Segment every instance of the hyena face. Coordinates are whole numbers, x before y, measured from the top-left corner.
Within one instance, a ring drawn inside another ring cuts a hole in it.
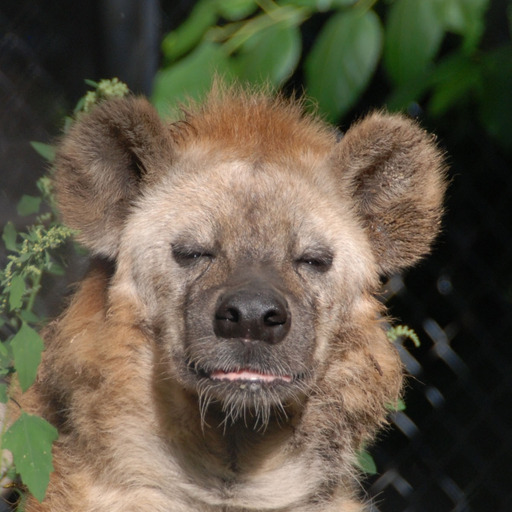
[[[79,238],[96,255],[116,261],[116,273],[108,292],[111,307],[133,303],[133,323],[142,326],[157,349],[156,366],[162,381],[180,386],[198,398],[204,422],[207,411],[216,411],[221,422],[244,418],[248,424],[268,425],[271,418],[281,419],[315,395],[326,395],[317,403],[331,403],[332,395],[342,395],[344,415],[353,423],[364,422],[367,433],[383,422],[386,402],[397,399],[401,378],[400,364],[378,321],[381,309],[373,297],[381,276],[407,268],[427,252],[439,226],[444,183],[442,156],[429,136],[412,121],[398,115],[374,113],[350,128],[340,141],[331,127],[304,112],[299,103],[233,89],[213,92],[202,107],[195,107],[178,123],[164,124],[145,100],[132,98],[104,103],[75,123],[58,151],[55,182],[59,204],[66,223],[80,231]]]
[[[298,159],[294,163],[297,179],[290,183],[289,170],[278,165],[225,160],[209,166],[204,160],[188,166],[187,172],[172,171],[140,200],[126,227],[119,256],[123,278],[129,282],[146,309],[146,322],[168,357],[169,373],[177,376],[183,385],[199,395],[203,416],[210,404],[219,404],[224,416],[234,422],[240,415],[265,427],[273,412],[283,418],[290,403],[301,399],[314,383],[338,326],[350,316],[351,304],[358,301],[377,273],[368,242],[342,197],[328,190],[336,190],[322,166],[316,168],[316,183],[302,169],[306,165]]]

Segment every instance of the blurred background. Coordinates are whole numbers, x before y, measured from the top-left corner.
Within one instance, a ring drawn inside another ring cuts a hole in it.
[[[81,3],[55,0],[2,0],[0,7],[0,229],[10,220],[21,230],[28,220],[17,215],[16,206],[23,194],[37,195],[36,180],[47,171],[47,165],[29,144],[33,140],[51,144],[63,129],[63,120],[87,89],[84,79],[120,78],[135,92],[149,95],[163,116],[188,94],[199,98],[218,71],[229,80],[267,81],[288,93],[306,92],[322,115],[343,129],[370,109],[384,107],[409,113],[436,135],[450,165],[450,186],[443,232],[430,258],[403,276],[395,276],[383,285],[383,295],[394,317],[415,330],[422,342],[419,348],[404,340],[403,358],[410,376],[404,410],[392,414],[392,427],[371,450],[378,472],[365,480],[365,492],[374,499],[374,512],[512,512],[512,41],[512,4],[505,0],[260,0],[98,0]],[[38,306],[44,315],[56,314],[68,287],[62,279],[48,282]],[[77,279],[83,266],[73,263],[67,282]],[[7,252],[2,250],[0,262],[4,266]]]

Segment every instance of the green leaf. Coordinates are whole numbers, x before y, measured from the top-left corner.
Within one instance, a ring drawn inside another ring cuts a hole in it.
[[[35,151],[46,160],[50,163],[54,161],[55,157],[55,147],[47,144],[35,141],[30,142],[30,144]]]
[[[239,78],[252,82],[269,82],[274,85],[280,85],[293,73],[299,61],[301,53],[301,36],[297,27],[290,26],[285,22],[276,24],[258,32],[248,39],[243,45],[240,52],[234,60],[234,68]]]
[[[173,61],[187,53],[199,44],[205,33],[208,29],[216,24],[218,16],[217,11],[217,3],[211,0],[202,0],[197,3],[189,16],[179,27],[172,31],[163,39],[162,46],[162,51],[165,58],[169,61]]]
[[[41,360],[41,355],[44,348],[44,343],[38,333],[24,322],[22,322],[22,326],[11,341],[14,359],[14,366],[18,374],[18,378],[22,391],[26,391],[32,384],[36,377],[38,367]]]
[[[12,352],[11,350],[10,341],[5,342],[0,342],[0,375],[3,377],[11,373],[12,369]]]
[[[7,344],[4,342],[0,342],[0,366],[2,366],[5,362],[5,358],[7,358],[9,352],[7,348]]]
[[[22,412],[20,417],[3,435],[2,448],[11,451],[16,468],[25,484],[37,500],[42,501],[49,482],[50,474],[53,470],[52,459],[52,443],[58,438],[58,432],[54,427],[42,418]]]
[[[84,83],[90,87],[94,89],[95,89],[98,87],[99,83],[93,80],[89,79],[84,79]]]
[[[20,317],[28,324],[37,324],[41,322],[41,318],[34,313],[34,312],[23,309],[23,310],[20,311]]]
[[[384,54],[384,64],[390,77],[397,86],[413,80],[427,71],[432,60],[438,51],[444,34],[444,28],[438,16],[436,9],[436,2],[429,0],[395,0],[390,9],[386,30]]]
[[[17,258],[17,260],[20,264],[21,263],[25,262],[29,260],[31,256],[30,253],[27,252],[22,254]]]
[[[254,0],[222,0],[218,2],[218,10],[220,15],[224,18],[231,21],[236,21],[245,18],[254,12],[258,8],[258,3]]]
[[[17,236],[17,232],[12,222],[8,221],[3,230],[2,238],[4,242],[6,249],[10,251],[14,251],[17,249],[16,240]]]
[[[316,11],[322,12],[341,7],[348,7],[353,5],[359,0],[282,0],[279,5],[292,5],[295,7],[305,7],[310,9]]]
[[[341,12],[330,19],[323,28],[306,60],[305,69],[308,94],[317,100],[321,112],[325,114],[332,121],[336,120],[352,107],[368,83],[375,70],[381,52],[382,42],[382,31],[379,18],[372,10],[364,12],[355,9],[345,12]]]
[[[365,450],[361,450],[358,455],[357,464],[360,469],[365,473],[369,475],[373,475],[377,474],[377,468],[374,460],[372,456]]]
[[[17,206],[17,211],[20,216],[25,216],[33,214],[38,213],[41,203],[41,197],[36,197],[27,195],[23,195]]]
[[[439,116],[443,115],[453,107],[473,99],[477,92],[482,87],[482,75],[480,66],[475,60],[468,57],[462,53],[456,53],[445,58],[432,73],[429,81],[432,86],[432,93],[429,101],[428,108],[429,112],[434,116]]]
[[[417,102],[424,96],[430,85],[427,72],[415,77],[408,82],[395,87],[385,102],[387,108],[391,111],[401,111],[407,109],[412,103]]]
[[[24,278],[18,275],[14,275],[11,280],[10,284],[8,288],[9,294],[9,306],[11,311],[20,308],[22,305],[22,299],[26,289],[25,281]]]
[[[13,369],[9,367],[0,367],[0,377],[3,378],[12,373],[13,371]],[[5,383],[0,383],[0,386],[4,384]]]
[[[437,11],[442,22],[447,30],[462,35],[464,38],[463,48],[467,51],[472,51],[477,47],[485,28],[485,13],[489,5],[489,0],[437,0]]]
[[[50,262],[46,270],[51,274],[54,275],[61,276],[65,275],[66,270],[63,266],[59,264],[54,262]]]
[[[398,399],[396,403],[392,403],[386,404],[386,409],[393,412],[406,410],[406,405],[405,403],[402,399]]]
[[[159,112],[164,116],[169,113],[169,108],[174,108],[181,102],[189,98],[197,99],[208,91],[216,74],[223,76],[227,79],[232,76],[231,63],[222,47],[216,43],[204,42],[189,55],[170,67],[159,72],[155,77],[152,101]]]
[[[8,385],[4,382],[0,382],[0,402],[4,404],[6,404],[8,401]]]

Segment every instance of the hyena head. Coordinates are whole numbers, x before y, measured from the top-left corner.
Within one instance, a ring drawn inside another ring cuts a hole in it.
[[[372,371],[367,362],[350,362],[349,352],[363,349],[383,377],[380,393],[389,401],[399,393],[400,365],[377,322],[381,308],[373,298],[381,277],[409,266],[426,253],[439,227],[443,186],[442,158],[432,140],[415,123],[401,116],[375,112],[351,128],[340,141],[334,129],[304,112],[300,103],[234,89],[212,92],[206,102],[187,111],[181,121],[165,125],[144,99],[130,98],[106,102],[76,122],[62,144],[57,161],[55,180],[58,199],[65,222],[79,230],[79,239],[96,255],[116,261],[111,300],[114,308],[125,302],[133,306],[133,321],[150,333],[158,354],[158,367],[163,379],[176,383],[196,396],[203,417],[213,409],[224,421],[266,426],[272,419],[283,419],[303,402],[345,364],[354,375]]]

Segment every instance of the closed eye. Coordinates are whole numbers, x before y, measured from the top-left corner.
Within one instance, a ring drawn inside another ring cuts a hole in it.
[[[322,273],[327,271],[331,268],[334,258],[331,252],[325,252],[321,253],[310,254],[306,253],[296,260],[296,264],[310,269]]]
[[[214,255],[212,251],[201,247],[194,246],[190,246],[179,244],[172,244],[172,253],[173,257],[178,264],[185,267],[195,264],[202,260],[210,260],[214,259]]]

